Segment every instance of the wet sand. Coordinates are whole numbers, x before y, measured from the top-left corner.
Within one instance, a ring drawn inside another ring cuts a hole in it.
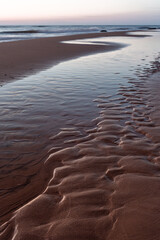
[[[84,138],[76,138],[72,140],[73,146],[59,151],[54,150],[45,162],[46,171],[50,174],[50,179],[44,191],[36,198],[13,213],[12,218],[1,227],[1,232],[0,239],[12,239],[16,240],[25,239],[48,239],[59,240],[64,239],[68,240],[73,239],[105,239],[122,240],[126,239],[143,240],[159,239],[159,233],[160,215],[159,210],[160,190],[160,181],[159,177],[160,169],[160,159],[159,155],[160,147],[159,143],[160,139],[159,133],[160,125],[159,96],[157,88],[157,83],[159,87],[159,72],[153,74],[152,68],[138,82],[133,79],[130,80],[131,86],[126,88],[122,86],[119,90],[121,97],[110,100],[107,96],[102,96],[99,100],[99,107],[101,111],[97,127],[88,131],[88,136]],[[76,135],[74,130],[70,130],[70,134]],[[57,137],[63,137],[63,133]]]
[[[127,36],[127,32],[114,32],[112,33],[103,33],[83,34],[67,36],[58,37],[40,38],[41,39],[23,40],[10,42],[6,42],[0,43],[0,54],[1,52],[0,61],[0,83],[1,85],[8,81],[23,77],[36,72],[42,70],[60,62],[78,57],[83,56],[94,53],[98,53],[106,51],[112,51],[124,47],[122,44],[110,43],[107,45],[96,45],[74,44],[66,44],[61,41],[68,41],[80,39],[91,38],[103,37],[116,36]],[[136,37],[143,37],[143,35],[139,36]],[[134,33],[133,35],[129,37],[134,37]]]
[[[160,168],[159,146],[160,136],[159,132],[160,128],[159,89],[160,67],[158,60],[152,63],[152,67],[139,74],[139,81],[130,78],[130,86],[121,86],[116,96],[102,96],[97,99],[98,106],[101,110],[96,127],[87,131],[87,136],[83,137],[74,129],[65,129],[53,138],[58,140],[62,138],[66,135],[75,137],[69,141],[71,146],[61,150],[51,148],[49,157],[45,160],[44,165],[40,170],[41,180],[36,179],[37,185],[42,193],[32,200],[17,209],[13,210],[8,219],[0,228],[0,239],[9,239],[20,240],[29,239],[37,240],[41,239],[50,240],[69,240],[92,239],[100,240],[104,239],[115,240],[133,240],[149,240],[153,239],[158,240],[160,232],[159,228],[160,220],[159,204],[160,196],[160,182],[159,178]],[[31,192],[29,183],[23,193],[24,197]],[[4,208],[7,209],[8,202],[4,202]],[[42,181],[45,185],[41,186]],[[34,165],[31,170],[34,171]]]

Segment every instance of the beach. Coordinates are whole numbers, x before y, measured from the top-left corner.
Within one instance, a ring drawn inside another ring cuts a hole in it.
[[[0,63],[1,70],[0,77],[0,81],[2,84],[6,81],[12,80],[16,78],[20,78],[26,76],[30,73],[31,74],[44,68],[50,67],[54,64],[58,64],[59,62],[93,53],[107,51],[112,51],[117,49],[123,47],[123,45],[112,43],[106,46],[104,45],[98,45],[66,44],[62,42],[66,41],[70,41],[83,39],[88,38],[92,39],[93,38],[102,37],[123,36],[128,35],[126,31],[122,32],[102,33],[81,34],[68,36],[56,37],[52,37],[36,39],[32,39],[20,41],[6,42],[1,42],[0,47],[1,56]]]
[[[2,148],[1,152],[0,215],[0,239],[7,239],[22,240],[27,239],[40,240],[72,240],[89,239],[102,240],[144,240],[159,239],[159,232],[160,215],[159,211],[160,189],[159,175],[160,171],[160,146],[159,93],[160,63],[158,45],[160,33],[147,32],[131,32],[93,33],[17,41],[0,43],[0,64],[1,72],[0,76],[1,88],[0,109],[2,116],[0,124],[2,135],[0,139]]]

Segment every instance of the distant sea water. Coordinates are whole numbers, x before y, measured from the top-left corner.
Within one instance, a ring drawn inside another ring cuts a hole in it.
[[[46,37],[60,36],[77,34],[86,33],[97,33],[101,31],[101,30],[105,30],[108,32],[122,31],[135,30],[143,30],[160,29],[160,25],[0,25],[0,42],[9,41],[15,41],[17,40],[28,39]]]

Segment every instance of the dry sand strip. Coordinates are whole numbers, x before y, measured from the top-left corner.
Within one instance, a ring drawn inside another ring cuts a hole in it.
[[[26,75],[35,73],[35,72],[51,66],[65,60],[82,56],[94,53],[98,53],[106,51],[114,51],[125,46],[122,44],[111,43],[108,45],[96,45],[74,44],[66,44],[61,41],[67,41],[81,39],[102,37],[123,36],[127,36],[128,32],[114,32],[110,33],[99,33],[83,34],[68,36],[56,37],[42,38],[38,39],[24,40],[9,42],[4,42],[0,43],[0,83],[3,84],[7,81],[11,81],[11,80],[26,76]],[[142,35],[135,35],[133,34],[129,37],[145,37]]]

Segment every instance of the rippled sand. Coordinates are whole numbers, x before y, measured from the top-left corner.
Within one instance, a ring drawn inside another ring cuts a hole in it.
[[[132,38],[133,47],[127,48],[108,55],[92,57],[91,61],[87,58],[61,66],[49,72],[28,78],[0,88],[0,109],[1,113],[0,128],[1,133],[0,138],[1,149],[0,162],[0,239],[15,240],[41,240],[78,240],[83,239],[110,240],[150,240],[154,239],[159,240],[159,233],[160,215],[159,211],[160,189],[159,177],[160,169],[160,158],[159,154],[160,146],[160,98],[159,94],[160,62],[158,58],[151,62],[155,57],[159,48],[159,35],[155,33],[155,39],[148,38],[144,41]],[[154,51],[148,47],[154,41]],[[146,48],[151,57],[146,56]],[[120,39],[111,39],[114,41],[121,42]]]
[[[150,69],[146,69],[142,75],[139,75],[139,82],[135,79],[129,79],[130,86],[120,86],[117,96],[101,96],[96,100],[100,109],[100,115],[97,120],[97,127],[87,130],[86,137],[75,129],[63,129],[60,133],[52,138],[57,141],[68,137],[69,147],[62,149],[54,148],[50,149],[50,155],[44,163],[44,167],[39,169],[41,177],[40,181],[45,182],[50,177],[46,187],[41,186],[37,184],[38,191],[44,191],[34,199],[14,212],[8,221],[1,226],[1,230],[0,239],[6,239],[23,240],[27,239],[36,240],[40,239],[53,240],[81,240],[99,239],[120,240],[144,240],[159,239],[160,230],[159,226],[160,222],[159,201],[160,203],[160,158],[159,154],[160,148],[160,109],[159,104],[160,100],[159,91],[160,66],[158,61],[154,61]],[[25,195],[29,194],[33,191],[32,186],[28,185],[28,187],[23,189]],[[34,166],[30,165],[31,169],[30,177],[34,175]],[[24,180],[24,186],[28,183]],[[17,194],[14,198],[18,199]],[[16,177],[15,181],[19,181]]]

